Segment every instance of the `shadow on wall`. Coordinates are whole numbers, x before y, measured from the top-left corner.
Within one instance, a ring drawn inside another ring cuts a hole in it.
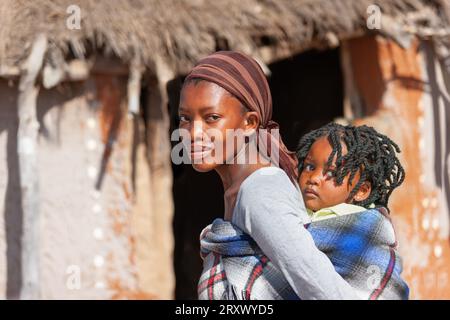
[[[342,75],[340,64],[339,49],[320,52],[316,51],[310,51],[270,65],[272,75],[269,81],[272,92],[274,108],[273,119],[281,125],[281,134],[288,148],[295,149],[299,139],[304,133],[322,126],[335,118],[343,116],[343,96]],[[200,173],[195,172],[190,165],[172,165],[174,177],[173,182],[173,191],[175,211],[173,224],[175,244],[174,259],[174,267],[176,279],[175,299],[197,299],[197,284],[202,268],[202,261],[200,257],[199,236],[202,229],[218,217],[223,217],[223,186],[216,172]],[[167,88],[169,95],[169,107],[171,118],[171,133],[178,125],[177,111],[179,102],[179,95],[184,77],[178,77],[169,83]]]
[[[6,242],[6,299],[18,299],[20,294],[21,282],[21,245],[23,212],[22,207],[19,168],[19,161],[17,149],[18,118],[17,111],[17,86],[10,87],[7,81],[0,80],[0,95],[2,103],[0,110],[0,134],[6,132],[6,161],[7,177],[4,204],[4,223]]]

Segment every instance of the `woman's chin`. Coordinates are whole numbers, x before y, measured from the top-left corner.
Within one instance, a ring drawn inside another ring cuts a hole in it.
[[[216,168],[217,166],[217,164],[201,163],[192,163],[192,165],[193,169],[199,172],[208,172]]]

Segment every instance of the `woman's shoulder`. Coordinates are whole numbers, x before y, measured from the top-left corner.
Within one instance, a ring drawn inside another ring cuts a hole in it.
[[[256,191],[261,192],[264,194],[268,192],[270,193],[277,192],[275,193],[284,192],[297,192],[296,186],[292,182],[287,175],[281,168],[274,166],[260,168],[255,171],[246,178],[242,183],[239,192],[240,193],[245,195],[249,193],[254,194]]]
[[[240,220],[239,227],[243,224],[248,226],[249,222],[258,220],[268,221],[280,218],[285,214],[294,214],[303,217],[304,207],[301,200],[300,191],[296,188],[287,175],[283,170],[277,167],[264,167],[253,172],[242,184],[237,197],[233,218],[236,221]]]

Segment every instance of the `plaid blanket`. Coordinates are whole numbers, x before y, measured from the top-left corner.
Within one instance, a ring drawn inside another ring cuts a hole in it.
[[[360,297],[372,300],[379,299],[408,299],[410,289],[401,277],[402,265],[401,260],[396,250],[395,234],[386,209],[376,208],[357,213],[315,222],[305,226],[311,233],[317,247],[328,256],[338,273],[353,287]],[[231,223],[222,219],[217,219],[202,231],[200,239],[203,270],[198,285],[199,299],[245,300],[250,299],[266,300],[287,299],[299,299],[282,274],[261,251],[253,239]]]

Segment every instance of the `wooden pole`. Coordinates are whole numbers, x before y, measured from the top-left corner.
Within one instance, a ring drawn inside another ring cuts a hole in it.
[[[18,136],[18,153],[20,173],[21,197],[23,212],[22,259],[22,278],[21,299],[38,299],[40,296],[39,265],[40,243],[39,231],[40,227],[39,202],[38,170],[37,161],[37,143],[39,124],[36,118],[36,112],[37,96],[39,91],[39,87],[36,83],[37,76],[42,67],[45,53],[47,48],[47,39],[45,35],[39,34],[32,47],[31,52],[23,67],[22,73],[19,86],[18,107],[18,117],[19,121]]]
[[[158,280],[155,286],[162,299],[173,299],[175,281],[173,267],[173,253],[174,243],[172,226],[173,212],[172,177],[171,158],[170,159],[171,146],[169,132],[170,121],[167,107],[168,101],[168,96],[166,88],[168,81],[174,78],[174,72],[166,62],[161,58],[157,56],[155,59],[155,71],[156,79],[149,84],[148,90],[149,96],[147,108],[148,108],[147,125],[147,149],[151,180],[152,197],[153,203],[152,208],[153,242],[155,246],[159,251],[157,265],[155,272],[155,276]]]
[[[133,60],[130,67],[130,72],[128,82],[128,109],[129,113],[135,115],[139,114],[140,102],[141,82],[143,67],[140,62],[139,56],[136,56]]]

